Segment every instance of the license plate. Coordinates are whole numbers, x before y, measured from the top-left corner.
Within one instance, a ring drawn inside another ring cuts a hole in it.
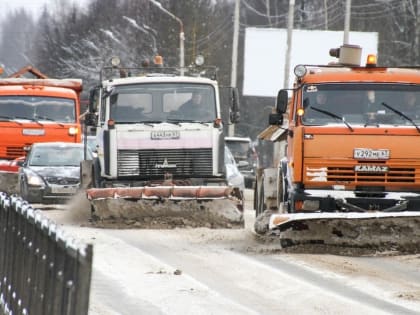
[[[358,149],[354,149],[354,156],[352,156],[356,159],[373,160],[384,160],[389,159],[390,155],[390,150],[386,149],[381,149],[373,150],[375,149],[356,148]]]
[[[178,131],[164,130],[166,131],[152,131],[151,134],[151,139],[154,140],[164,140],[179,139],[180,137],[180,132]]]
[[[75,194],[77,191],[77,187],[71,186],[52,186],[51,188],[51,192],[57,194]]]

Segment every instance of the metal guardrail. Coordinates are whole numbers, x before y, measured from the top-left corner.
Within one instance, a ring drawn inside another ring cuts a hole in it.
[[[63,231],[53,222],[44,217],[39,210],[35,210],[21,198],[0,193],[0,313],[7,315],[11,314],[16,315],[79,315],[88,314],[89,297],[92,267],[93,245],[89,244],[79,244],[73,239],[65,236]]]

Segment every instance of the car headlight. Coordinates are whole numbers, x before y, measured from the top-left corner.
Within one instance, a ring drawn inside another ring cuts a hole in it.
[[[37,186],[44,186],[44,183],[42,178],[33,172],[29,172],[25,175],[27,176],[27,181],[28,185]]]

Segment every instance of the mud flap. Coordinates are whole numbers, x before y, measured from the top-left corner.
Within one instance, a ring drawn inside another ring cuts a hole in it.
[[[267,213],[259,219],[255,226],[255,232],[273,238],[277,238],[280,242],[282,248],[293,246],[312,244],[320,244],[328,246],[359,248],[365,248],[380,251],[420,252],[420,211],[405,211],[403,212],[373,212],[327,213],[271,214]]]
[[[164,228],[187,227],[232,228],[240,228],[244,227],[243,213],[238,210],[239,200],[226,195],[227,191],[205,187],[184,187],[162,186],[161,187],[88,189],[87,194],[93,208],[92,217],[96,225],[110,227],[121,224],[130,225],[140,228]]]

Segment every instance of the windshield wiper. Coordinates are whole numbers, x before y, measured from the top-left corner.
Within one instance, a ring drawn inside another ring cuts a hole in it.
[[[178,124],[184,122],[195,122],[197,121],[192,119],[188,119],[176,118],[177,119],[171,118],[167,118],[166,121],[171,123],[175,123]]]
[[[60,122],[56,121],[55,120],[48,117],[42,116],[36,116],[37,119],[33,120],[36,121],[42,125],[39,121],[40,120],[44,120],[54,122],[61,126],[62,128],[64,125],[64,124]]]
[[[21,125],[22,125],[22,123],[17,121],[14,121],[14,117],[4,116],[0,116],[0,120],[7,121],[13,121],[18,124]]]
[[[176,125],[180,125],[180,122],[176,119],[166,118],[166,120],[161,122],[170,123]]]
[[[142,121],[141,123],[148,125],[153,126],[152,124],[169,123],[177,125],[179,125],[179,122],[177,121],[172,121],[169,119],[165,120],[159,121]]]
[[[40,125],[43,126],[43,124],[41,123],[36,119],[28,117],[22,116],[15,116],[14,119],[22,119],[31,121],[35,122]]]
[[[153,124],[163,123],[165,121],[117,121],[114,123],[119,124],[142,124],[153,127]],[[178,124],[180,123],[175,123]]]
[[[386,102],[382,102],[381,105],[382,105],[388,109],[389,109],[401,117],[402,117],[409,121],[417,130],[420,134],[420,127],[409,117],[402,112],[385,103]]]
[[[343,122],[349,129],[349,130],[353,132],[354,130],[348,122],[346,122],[344,118],[333,113],[322,109],[320,109],[316,107],[309,107],[312,109],[316,111],[324,114],[331,117],[339,120]]]

